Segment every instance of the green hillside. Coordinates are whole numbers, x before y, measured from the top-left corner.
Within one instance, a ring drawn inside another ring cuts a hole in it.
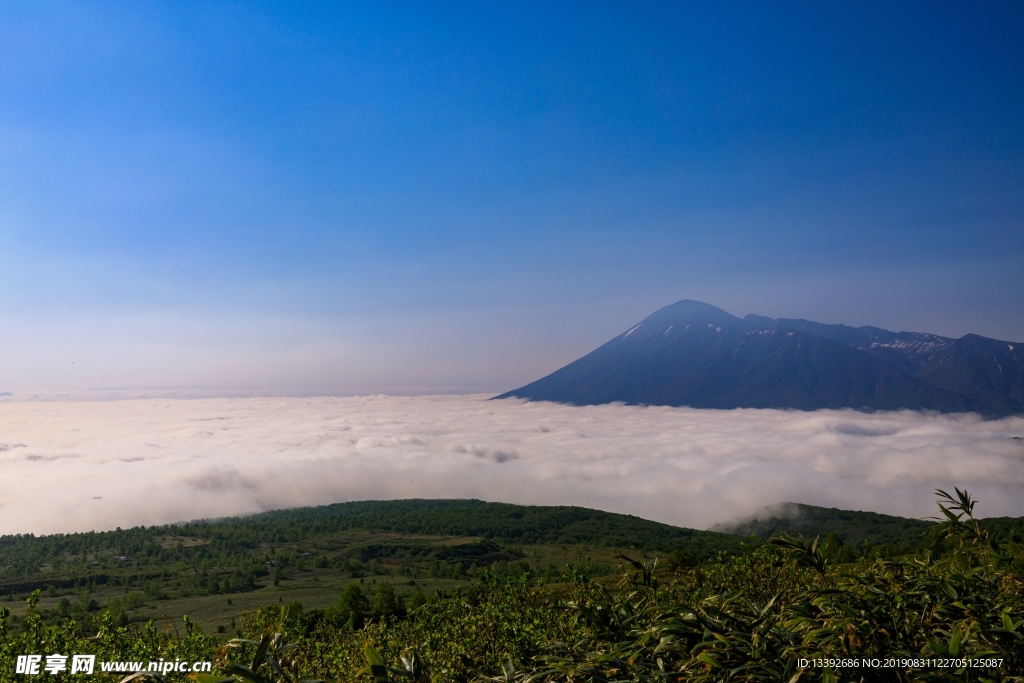
[[[744,536],[752,535],[765,539],[785,533],[804,538],[825,537],[834,532],[842,542],[852,547],[863,547],[865,543],[875,546],[891,546],[910,552],[921,547],[927,533],[937,522],[927,519],[915,519],[864,511],[853,511],[794,503],[767,507],[752,518],[738,523],[716,525],[712,530]],[[1009,537],[1013,529],[1024,534],[1024,518],[999,517],[979,520],[981,527],[988,530],[993,539],[999,541]]]
[[[677,551],[690,553],[699,558],[709,557],[720,551],[735,551],[739,549],[739,541],[727,534],[676,527],[631,516],[572,506],[526,506],[470,500],[437,500],[413,499],[396,501],[366,501],[271,512],[219,524],[237,533],[247,530],[264,539],[273,531],[289,536],[305,536],[349,530],[454,536],[482,537],[517,544],[582,544],[621,548],[632,548],[669,553]]]
[[[687,553],[700,560],[722,551],[737,551],[741,542],[733,535],[675,527],[630,516],[577,507],[524,506],[468,500],[415,500],[367,501],[276,511],[244,517],[110,531],[41,536],[21,535],[0,537],[0,586],[10,578],[36,573],[44,566],[86,569],[186,562],[200,553],[204,558],[224,562],[269,544],[296,544],[349,531],[492,539],[507,545],[590,545],[611,548]],[[167,543],[166,538],[192,539],[191,543]],[[86,564],[85,555],[98,555]],[[115,561],[106,556],[130,558]]]
[[[761,538],[766,538],[784,533],[811,538],[834,533],[849,546],[862,546],[866,541],[874,545],[919,545],[924,534],[933,522],[869,512],[845,510],[793,503],[787,504],[765,508],[751,519],[732,524],[716,525],[714,529],[721,532],[747,536],[752,534]]]

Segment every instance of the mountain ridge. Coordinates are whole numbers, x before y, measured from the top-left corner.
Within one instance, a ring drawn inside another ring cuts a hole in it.
[[[658,310],[583,357],[534,382],[494,398],[514,397],[583,405],[610,403],[685,406],[701,408],[786,408],[791,409],[852,408],[860,410],[916,409],[943,412],[975,412],[988,416],[1024,413],[1024,345],[968,334],[958,340],[928,333],[896,332],[869,326],[856,328],[797,319],[776,319],[750,314],[742,319],[714,306],[685,299]]]

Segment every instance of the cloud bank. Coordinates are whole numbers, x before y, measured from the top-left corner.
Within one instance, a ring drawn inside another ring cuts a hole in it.
[[[290,507],[369,499],[459,497],[528,504],[572,504],[631,514],[676,525],[700,528],[748,516],[764,506],[789,501],[918,517],[934,514],[933,488],[965,486],[980,498],[980,514],[1024,516],[1024,417],[985,421],[969,415],[928,415],[908,411],[868,414],[849,411],[709,410],[611,405],[590,407],[487,400],[481,396],[375,397],[301,398],[154,399],[101,402],[2,402],[0,410],[0,533],[51,533],[145,525]]]

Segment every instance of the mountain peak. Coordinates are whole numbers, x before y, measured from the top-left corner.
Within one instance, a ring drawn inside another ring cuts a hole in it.
[[[676,326],[713,324],[713,325],[737,329],[741,327],[742,323],[741,319],[715,306],[695,300],[685,299],[659,309],[642,321],[640,325],[651,323],[658,325],[672,325]]]
[[[501,396],[587,405],[615,402],[728,409],[744,407],[801,409],[848,408],[876,410],[921,409],[954,412],[974,410],[987,414],[1024,413],[1024,348],[970,334],[958,341],[934,335],[823,323],[799,319],[774,319],[751,314],[742,319],[708,303],[685,299],[662,308],[592,352],[545,377]]]

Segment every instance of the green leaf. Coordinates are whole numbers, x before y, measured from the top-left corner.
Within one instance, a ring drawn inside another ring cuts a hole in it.
[[[951,635],[949,647],[949,655],[955,657],[959,655],[961,642],[963,635],[959,623],[954,629]]]
[[[254,672],[258,670],[259,666],[263,663],[270,646],[272,637],[268,631],[264,635],[255,653],[249,668]]]
[[[1011,617],[1007,613],[1003,612],[1001,615],[1003,625],[1006,630],[1011,632],[1015,631],[1015,626]]]
[[[253,671],[249,668],[235,663],[229,663],[225,668],[228,672],[234,676],[250,683],[266,683],[263,677]]]
[[[380,653],[368,640],[364,645],[364,656],[368,663],[367,667],[363,669],[360,673],[370,673],[378,683],[385,683],[389,681],[388,670]]]
[[[163,676],[155,673],[143,671],[132,674],[122,679],[119,683],[129,683],[133,681],[140,681],[144,679],[150,679],[158,681],[166,681],[167,679]]]
[[[265,659],[271,667],[282,679],[288,683],[290,683],[292,679],[290,675],[286,673],[273,656],[269,656]]]
[[[356,675],[372,675],[377,683],[378,682],[385,683],[389,681],[388,674],[388,667],[381,665],[371,664],[358,671]]]
[[[715,658],[708,652],[703,652],[698,655],[697,659],[702,662],[716,668],[723,668],[719,661]]]
[[[384,661],[378,650],[368,641],[364,645],[364,656],[370,666],[376,665],[384,666]]]

